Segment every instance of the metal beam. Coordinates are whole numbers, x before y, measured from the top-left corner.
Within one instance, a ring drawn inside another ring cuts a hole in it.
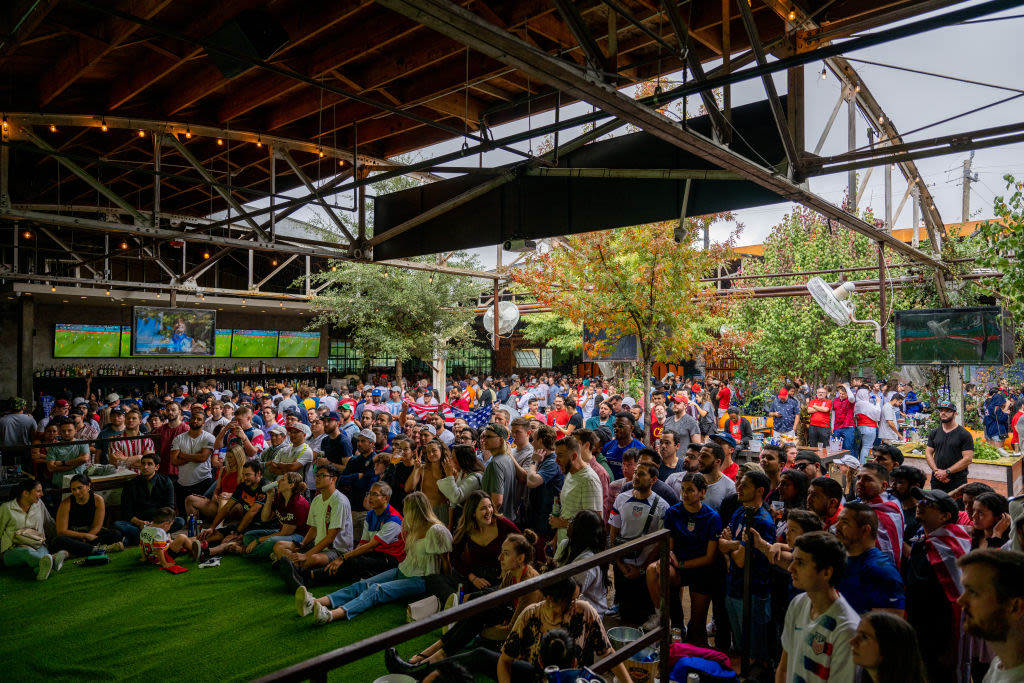
[[[252,218],[248,217],[245,210],[233,196],[230,192],[223,188],[203,166],[199,160],[173,135],[162,135],[164,140],[186,159],[206,182],[211,185],[230,207],[239,213],[243,220],[259,235],[265,239],[269,239],[269,235]]]
[[[777,174],[694,132],[683,129],[667,117],[646,107],[606,84],[595,81],[563,61],[538,52],[522,41],[447,0],[377,0],[383,5],[485,54],[517,68],[549,85],[601,108],[606,113],[634,123],[649,133],[686,151],[698,155],[723,169],[732,171],[776,193],[781,197],[803,204],[876,241],[883,241],[907,256],[940,269],[946,269],[944,264],[919,250],[913,248]]]
[[[697,56],[687,25],[683,21],[676,0],[662,0],[662,5],[679,42],[681,51],[687,65],[692,73],[695,82],[703,82],[707,78],[700,60]],[[727,144],[731,140],[729,124],[710,91],[702,90],[700,96],[709,115],[713,127],[719,140]]]
[[[605,74],[611,71],[607,59],[572,0],[553,0],[559,13],[573,35],[584,54],[593,71],[602,76],[602,80],[606,80]]]
[[[294,260],[298,257],[298,254],[293,254],[282,262],[260,281],[253,286],[257,290],[270,280]]]
[[[83,267],[93,274],[95,278],[100,278],[104,277],[90,265],[76,252],[65,243],[56,235],[46,227],[39,227],[39,231],[46,235],[56,244],[70,255],[77,262]]]
[[[763,85],[768,97],[774,121],[789,163],[789,171],[790,177],[798,177],[800,173],[800,161],[796,147],[791,134],[790,128],[771,74],[764,74],[762,78]],[[750,6],[746,0],[736,0],[742,20],[758,65],[766,66],[768,62],[760,38],[757,26]]]
[[[273,154],[285,161],[310,193],[315,194],[316,189],[310,180],[287,151],[282,149],[280,150],[274,150]],[[329,205],[322,198],[317,198],[312,202],[323,208],[337,228],[344,234],[350,244],[354,244],[356,240],[345,225]]]

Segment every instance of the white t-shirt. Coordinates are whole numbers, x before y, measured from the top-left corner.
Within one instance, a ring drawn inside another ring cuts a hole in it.
[[[340,552],[347,552],[353,548],[353,528],[351,506],[347,498],[339,491],[335,490],[333,494],[325,501],[321,494],[317,494],[310,505],[307,522],[317,530],[313,543],[318,543],[326,537],[329,529],[340,529],[331,547]]]
[[[214,431],[218,425],[224,425],[230,422],[229,418],[223,416],[219,419],[215,420],[211,417],[205,421],[203,429],[212,435]]]
[[[199,453],[204,449],[213,449],[215,439],[209,432],[201,431],[198,437],[191,437],[187,431],[176,436],[172,442],[172,450],[193,454]],[[203,462],[188,462],[179,466],[178,483],[183,486],[192,486],[212,477],[212,470],[209,456]]]
[[[723,474],[719,480],[712,484],[708,484],[704,500],[704,503],[715,510],[716,512],[720,510],[723,499],[732,494],[736,491],[734,482],[728,477]]]
[[[1010,669],[1006,669],[1002,668],[1001,659],[997,656],[992,659],[991,665],[983,679],[983,683],[1019,683],[1024,680],[1024,664],[1019,665]]]
[[[277,451],[272,460],[280,464],[289,464],[297,462],[303,467],[298,470],[303,475],[307,466],[312,462],[313,450],[308,443],[304,442],[298,446],[290,445]],[[276,477],[279,481],[286,475],[282,474]]]
[[[878,428],[878,438],[885,440],[897,440],[901,437],[898,432],[891,429],[888,423],[890,421],[898,425],[895,409],[891,404],[886,403],[882,406],[881,413],[881,417]]]
[[[795,597],[787,609],[782,637],[782,645],[787,654],[786,682],[801,681],[807,683],[852,683],[855,679],[855,669],[850,648],[850,643],[861,618],[841,595],[827,610],[816,619],[811,619],[811,600],[805,592]]]
[[[651,533],[662,528],[664,515],[669,506],[660,496],[651,491],[646,499],[640,499],[634,496],[634,489],[618,494],[613,504],[608,521],[609,525],[618,529],[618,540],[634,540],[645,534],[645,528],[650,517],[650,523],[646,533]],[[655,548],[646,548],[637,557],[622,557],[623,563],[635,566],[645,566],[647,558]]]

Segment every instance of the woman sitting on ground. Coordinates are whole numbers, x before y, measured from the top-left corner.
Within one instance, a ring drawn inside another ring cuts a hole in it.
[[[450,459],[447,447],[439,440],[433,438],[422,447],[422,456],[417,458],[417,466],[406,482],[406,493],[417,491],[423,492],[427,496],[435,516],[447,525],[449,518],[449,500],[439,489],[439,481],[445,477],[443,462]]]
[[[121,552],[124,548],[123,535],[120,531],[103,527],[105,516],[105,499],[95,494],[91,488],[91,479],[84,473],[73,476],[70,481],[71,496],[62,501],[57,511],[56,524],[57,535],[52,544],[54,550],[66,550],[71,556],[86,557],[99,551],[108,552]]]
[[[570,522],[567,531],[567,539],[560,543],[555,553],[554,566],[561,566],[590,557],[607,549],[607,538],[604,524],[598,515],[590,510],[580,510]],[[575,575],[573,579],[580,585],[580,597],[591,604],[601,617],[609,611],[607,603],[607,565],[600,565]]]
[[[14,499],[0,506],[0,554],[6,567],[27,566],[35,570],[37,580],[46,580],[53,570],[59,572],[67,555],[67,551],[59,551],[51,555],[44,541],[37,545],[27,537],[26,531],[30,530],[39,538],[45,538],[47,528],[52,529],[54,525],[52,518],[42,502],[43,488],[41,483],[33,479],[25,479],[18,485]]]
[[[242,467],[245,462],[245,452],[239,447],[233,447],[226,450],[224,465],[218,469],[217,478],[211,498],[196,494],[187,496],[185,500],[186,518],[193,514],[204,519],[213,520],[220,508],[229,502],[239,482]],[[227,520],[240,518],[242,514],[241,506],[236,506],[229,512]]]
[[[425,676],[433,667],[417,667],[416,664],[433,664],[440,663],[451,654],[455,654],[462,650],[477,636],[497,644],[504,640],[521,612],[527,606],[542,601],[542,594],[537,590],[481,613],[458,621],[438,640],[408,662],[401,660],[394,648],[387,649],[384,661],[389,672]],[[532,530],[527,530],[525,535],[512,534],[507,537],[501,547],[500,560],[502,572],[500,585],[486,589],[468,597],[474,599],[485,596],[496,590],[509,587],[539,575],[532,565],[536,535]]]
[[[483,590],[497,584],[501,578],[502,570],[499,560],[502,545],[509,535],[521,533],[514,523],[496,514],[489,495],[480,489],[469,494],[465,507],[465,511],[453,536],[452,568],[454,581],[465,581],[464,592],[468,593]]]
[[[255,558],[270,557],[275,544],[280,541],[290,541],[300,546],[309,528],[307,522],[310,506],[304,495],[306,488],[301,472],[293,471],[288,473],[278,480],[272,503],[261,507],[260,517],[262,524],[277,528],[273,530],[261,529],[246,532],[242,539],[242,546],[246,555]],[[275,561],[279,558],[272,557]]]
[[[296,606],[300,616],[313,614],[318,625],[341,619],[352,619],[375,605],[421,596],[427,591],[424,576],[441,573],[445,556],[452,550],[452,537],[446,526],[434,515],[429,500],[422,492],[414,492],[405,497],[404,506],[403,532],[406,555],[398,567],[357,582],[321,598],[315,598],[301,585],[296,592]]]
[[[454,446],[451,452],[451,457],[443,459],[441,465],[445,476],[437,482],[438,488],[447,499],[451,509],[449,524],[450,528],[454,528],[458,524],[462,514],[462,510],[470,493],[480,489],[481,485],[484,466],[477,457],[473,446],[464,443]]]

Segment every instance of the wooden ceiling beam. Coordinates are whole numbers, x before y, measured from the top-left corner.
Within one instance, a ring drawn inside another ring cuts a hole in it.
[[[39,83],[38,98],[40,107],[45,107],[108,53],[126,40],[140,28],[138,23],[111,16],[93,28],[92,33],[96,38],[91,40],[80,36],[75,44],[69,47],[53,68],[48,71]],[[120,4],[120,9],[131,12],[144,19],[151,19],[169,4],[171,0],[128,0]]]
[[[6,20],[3,30],[4,36],[0,41],[0,66],[2,66],[7,58],[15,53],[18,48],[26,43],[32,36],[35,30],[57,4],[59,0],[12,0],[4,11]]]

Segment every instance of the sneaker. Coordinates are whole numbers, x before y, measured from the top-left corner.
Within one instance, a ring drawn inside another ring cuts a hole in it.
[[[41,558],[37,571],[37,580],[41,581],[46,580],[49,576],[53,567],[54,559],[52,555],[46,555]]]
[[[197,540],[193,539],[189,549],[189,553],[193,560],[198,563],[201,557],[202,551],[202,547],[201,543]]]
[[[108,553],[114,553],[123,551],[125,547],[123,542],[117,542],[117,543],[101,545],[97,546],[98,550]]]
[[[300,617],[305,617],[313,612],[316,600],[312,594],[303,586],[299,586],[295,593],[295,603],[296,609]]]
[[[332,621],[332,617],[331,610],[319,603],[314,603],[315,624],[320,625],[326,624]]]
[[[443,609],[445,610],[449,610],[459,605],[458,593],[453,592],[446,598]],[[449,623],[444,625],[441,630],[442,634],[446,634],[453,625]]]
[[[69,554],[66,550],[61,550],[53,555],[53,571],[58,572],[62,569],[63,563]]]
[[[644,632],[648,632],[660,626],[661,624],[661,615],[660,610],[656,609],[654,613],[643,623],[641,628]]]

